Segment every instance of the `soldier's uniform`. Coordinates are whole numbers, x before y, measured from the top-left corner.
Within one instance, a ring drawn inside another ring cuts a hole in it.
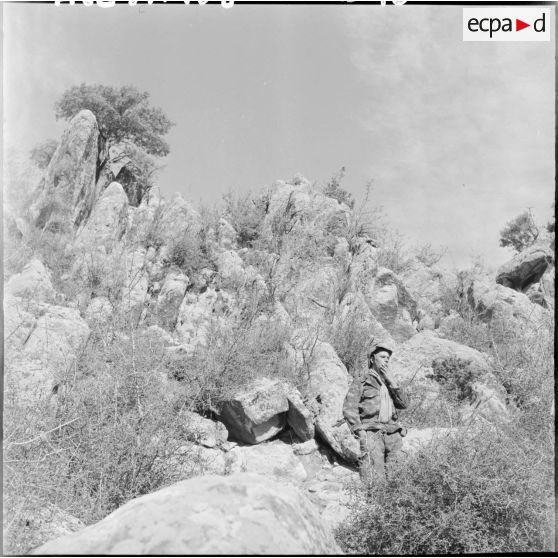
[[[370,368],[360,377],[354,379],[346,398],[343,411],[346,419],[355,435],[359,435],[360,431],[366,431],[366,437],[359,437],[361,444],[361,456],[359,464],[361,478],[369,483],[372,479],[374,472],[385,479],[385,468],[394,458],[402,445],[402,438],[406,433],[406,429],[397,422],[398,417],[396,409],[405,409],[408,405],[408,401],[405,391],[401,388],[388,387],[378,372]],[[391,354],[391,349],[386,349]]]

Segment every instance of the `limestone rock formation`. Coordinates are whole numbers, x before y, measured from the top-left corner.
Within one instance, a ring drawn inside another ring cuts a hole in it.
[[[91,330],[75,309],[41,303],[30,303],[14,297],[8,297],[5,303],[6,319],[5,326],[7,356],[6,377],[6,386],[23,404],[31,404],[38,400],[48,398],[60,377],[75,361],[88,339]]]
[[[340,554],[340,550],[327,526],[323,522],[314,506],[296,488],[275,483],[261,476],[243,473],[224,477],[208,476],[184,481],[129,502],[98,523],[75,533],[47,543],[34,550],[34,554],[244,554],[252,555],[281,554]]]
[[[190,280],[184,273],[169,273],[165,279],[158,295],[154,313],[159,324],[170,331],[174,330],[178,317],[180,307]]]
[[[277,434],[285,427],[289,408],[289,404],[281,383],[265,378],[261,378],[253,383],[249,388],[239,391],[234,397],[223,403],[220,412],[220,418],[227,427],[232,437],[249,444],[256,444],[271,438]]]
[[[360,454],[359,446],[343,417],[343,404],[349,388],[349,374],[332,347],[328,343],[317,342],[314,348],[308,372],[309,377],[308,394],[309,400],[314,402],[315,408],[315,426],[317,434],[341,457],[350,461],[356,460]]]
[[[439,388],[435,379],[434,370],[435,362],[438,366],[447,363],[467,363],[475,378],[471,380],[472,399],[469,403],[463,402],[463,413],[470,419],[473,412],[490,420],[497,421],[507,420],[509,416],[509,410],[506,405],[506,394],[504,389],[492,374],[490,364],[486,355],[474,349],[440,337],[435,331],[422,331],[397,348],[392,357],[390,365],[393,374],[401,379],[404,386],[408,385],[408,390],[411,394],[418,388],[432,394],[433,399],[439,394]]]
[[[93,208],[90,216],[76,235],[75,249],[86,252],[103,245],[109,253],[114,244],[121,239],[126,230],[127,220],[128,201],[122,186],[116,182],[112,182],[102,193]]]
[[[514,257],[499,268],[496,278],[497,283],[520,292],[525,292],[530,286],[539,281],[547,269],[554,261],[553,251],[548,246],[541,244],[536,244],[518,253]]]
[[[96,178],[99,132],[95,117],[90,110],[81,110],[69,123],[40,183],[35,194],[35,200],[30,209],[31,220],[39,228],[55,231],[69,229],[74,226],[79,226],[89,215],[100,193],[95,185]]]
[[[13,275],[8,281],[5,286],[5,292],[10,294],[15,297],[20,297],[35,300],[33,301],[52,302],[55,298],[56,294],[51,281],[51,274],[39,260],[34,258],[25,266],[21,273]]]
[[[389,269],[379,268],[367,295],[367,300],[372,312],[378,320],[397,342],[402,342],[413,336],[417,332],[412,323],[417,317],[417,304],[413,297],[399,277]]]
[[[532,303],[526,295],[522,293],[501,285],[492,283],[486,280],[473,280],[464,290],[467,301],[478,314],[481,319],[487,322],[499,320],[504,322],[517,321],[534,325],[538,324],[542,321],[545,311],[540,305]]]

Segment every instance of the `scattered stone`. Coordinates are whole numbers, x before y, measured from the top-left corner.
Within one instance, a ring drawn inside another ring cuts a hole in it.
[[[193,412],[187,411],[181,411],[180,416],[182,421],[181,425],[185,433],[186,439],[206,447],[211,448],[222,445],[228,439],[228,432],[224,424],[218,421],[207,419]]]

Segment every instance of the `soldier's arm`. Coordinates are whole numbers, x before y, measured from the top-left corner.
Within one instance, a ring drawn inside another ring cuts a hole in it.
[[[397,409],[405,409],[409,406],[409,401],[408,396],[405,390],[401,387],[396,387],[392,384],[392,385],[388,386],[390,394],[392,398],[394,405]]]
[[[361,395],[361,383],[358,375],[352,382],[344,402],[343,410],[343,414],[349,425],[352,432],[356,434],[360,430],[362,429],[362,424],[360,420],[359,406]]]

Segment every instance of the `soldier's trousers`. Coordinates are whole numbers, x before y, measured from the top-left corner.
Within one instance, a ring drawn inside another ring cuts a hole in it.
[[[402,437],[399,431],[389,433],[379,430],[377,431],[366,431],[366,438],[360,440],[361,448],[361,457],[359,460],[359,473],[362,480],[367,483],[373,482],[378,479],[386,480],[386,470],[396,459],[402,447]]]

